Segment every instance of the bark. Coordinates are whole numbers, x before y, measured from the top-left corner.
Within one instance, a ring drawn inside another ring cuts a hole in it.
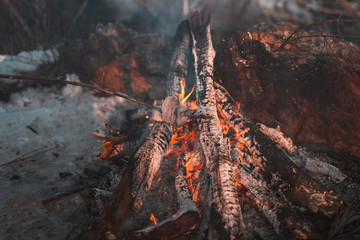
[[[107,201],[90,229],[82,233],[78,238],[82,240],[95,239],[106,239],[106,235],[110,233],[115,235],[120,238],[124,235],[124,226],[129,218],[131,218],[133,211],[134,200],[132,196],[131,187],[131,178],[128,173],[131,173],[129,166],[123,176],[118,186],[116,187],[111,196]]]

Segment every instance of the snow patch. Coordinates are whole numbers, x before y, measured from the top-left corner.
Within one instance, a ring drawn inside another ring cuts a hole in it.
[[[55,49],[41,50],[37,50],[26,52],[21,52],[17,55],[0,55],[0,73],[8,75],[16,74],[23,71],[35,71],[39,66],[43,64],[55,62],[59,56],[59,52]],[[11,81],[9,80],[2,80],[5,81]]]
[[[15,239],[34,239],[34,235],[40,239],[64,239],[74,226],[89,219],[88,205],[78,193],[52,202],[44,205],[41,200],[78,188],[82,181],[88,184],[89,179],[83,179],[79,177],[83,172],[84,168],[97,169],[110,165],[107,161],[100,160],[97,156],[102,149],[102,139],[93,135],[90,131],[106,131],[104,123],[110,121],[116,129],[125,118],[125,110],[130,109],[129,104],[117,97],[100,98],[95,96],[93,92],[66,85],[63,89],[39,87],[35,89],[28,89],[18,93],[12,94],[8,103],[0,102],[0,165],[19,160],[7,166],[0,166],[0,189],[4,193],[0,197],[0,209],[3,209],[0,215],[0,235],[5,239],[13,239],[16,232]],[[68,74],[66,80],[78,81],[78,77],[74,74]],[[71,174],[67,177],[60,177],[63,172]]]

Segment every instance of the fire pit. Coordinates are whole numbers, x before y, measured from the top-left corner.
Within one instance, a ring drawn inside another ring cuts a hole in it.
[[[321,239],[325,236],[334,237],[341,231],[335,226],[356,216],[349,208],[348,203],[340,196],[327,188],[310,176],[305,171],[321,172],[343,181],[344,176],[338,169],[326,163],[311,164],[297,147],[280,130],[253,123],[243,112],[240,104],[235,101],[224,87],[214,81],[213,75],[215,52],[212,43],[210,27],[210,4],[200,11],[192,10],[189,19],[180,24],[177,31],[176,46],[170,64],[170,71],[167,78],[167,96],[161,105],[161,112],[155,110],[151,117],[154,121],[150,128],[146,138],[130,139],[109,127],[111,135],[104,141],[105,149],[101,157],[106,159],[126,155],[131,157],[130,163],[122,177],[121,181],[105,204],[91,228],[80,236],[80,239],[239,239],[255,237],[246,232],[249,228],[263,239],[274,239],[278,236],[285,239]],[[189,93],[185,94],[185,85],[192,85],[189,76],[191,57],[194,63],[195,85]]]

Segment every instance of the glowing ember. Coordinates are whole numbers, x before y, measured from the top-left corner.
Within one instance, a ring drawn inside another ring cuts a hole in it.
[[[93,135],[104,138],[106,138],[106,135],[96,132],[92,131],[90,131]]]
[[[157,223],[156,219],[153,214],[152,212],[151,214],[150,219],[156,226],[157,224]]]
[[[103,143],[104,148],[103,152],[101,154],[101,158],[103,159],[107,159],[111,158],[112,153],[115,148],[114,148],[113,144],[109,141],[103,140],[103,141],[102,145]]]
[[[192,183],[192,178],[196,179],[198,176],[199,175],[194,173],[196,173],[202,168],[204,164],[203,162],[199,163],[195,161],[194,160],[194,154],[191,154],[188,159],[187,163],[186,164],[186,176],[189,184],[189,188],[191,193],[194,193],[194,191]]]

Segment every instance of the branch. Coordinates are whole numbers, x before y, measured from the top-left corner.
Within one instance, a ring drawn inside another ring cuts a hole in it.
[[[160,108],[140,101],[127,95],[127,94],[104,89],[90,84],[83,83],[71,81],[63,80],[60,79],[63,77],[59,77],[55,79],[50,79],[35,77],[29,77],[13,75],[8,75],[0,74],[0,78],[12,80],[17,80],[38,81],[48,82],[59,83],[63,83],[82,87],[90,89],[95,90],[111,95],[117,96],[135,102],[139,104],[156,110],[161,112]]]
[[[346,0],[335,0],[347,11],[345,12],[349,12],[351,16],[356,16],[354,17],[360,18],[360,14],[359,10],[352,6],[352,4],[351,4]]]
[[[360,20],[343,20],[337,19],[335,20],[327,20],[319,21],[303,26],[299,27],[287,38],[285,40],[281,45],[279,48],[279,50],[283,49],[286,45],[286,44],[290,42],[290,40],[295,34],[301,30],[303,30],[312,26],[313,26],[325,23],[342,22],[360,22]]]

